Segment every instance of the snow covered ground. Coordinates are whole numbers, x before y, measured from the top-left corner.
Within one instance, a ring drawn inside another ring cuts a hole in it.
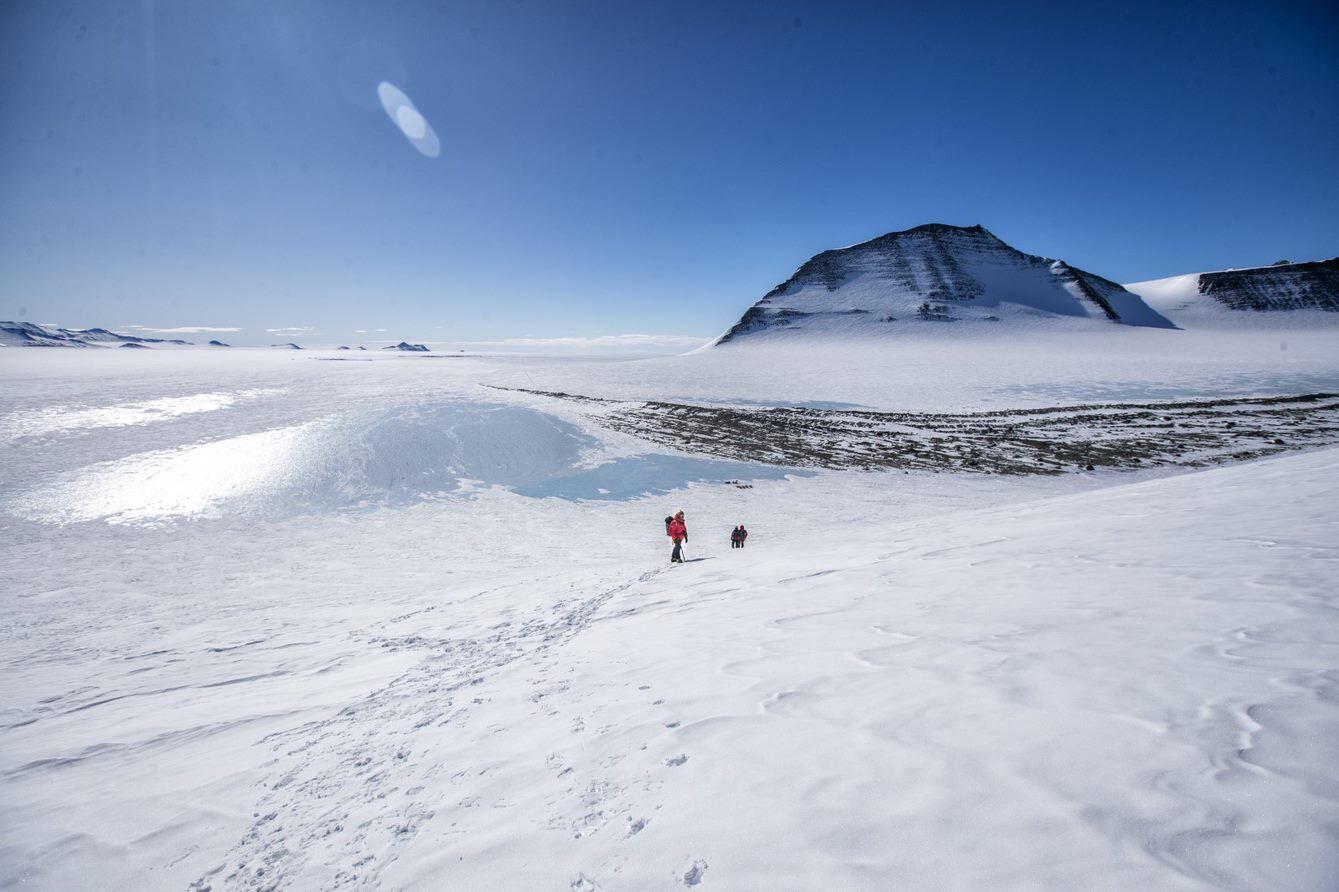
[[[701,350],[685,356],[651,359],[624,364],[615,376],[594,364],[557,364],[498,372],[488,380],[505,385],[625,399],[656,399],[764,405],[806,405],[934,412],[1047,406],[1099,401],[1284,394],[1339,389],[1339,336],[1335,330],[1183,331],[1111,326],[1100,332],[1076,331],[1050,335],[1012,332],[1009,337],[993,337],[979,330],[942,328],[935,337],[887,337],[859,341],[811,337],[804,345],[739,344]]]
[[[718,352],[637,363],[380,355],[367,362],[268,352],[29,351],[0,357],[0,621],[0,885],[42,889],[479,888],[983,888],[1328,889],[1339,867],[1339,781],[1332,766],[1339,727],[1339,634],[1333,581],[1339,556],[1339,449],[1319,449],[1197,472],[1079,473],[1050,477],[783,469],[708,461],[595,427],[568,403],[480,385],[559,389],[588,396],[978,409],[1120,399],[1303,392],[1339,383],[1334,339],[1295,333],[1165,342],[1183,331],[1077,342],[904,342],[884,352]],[[688,512],[690,563],[670,568],[660,519],[680,507]],[[753,533],[743,552],[728,548],[728,530],[743,521]]]

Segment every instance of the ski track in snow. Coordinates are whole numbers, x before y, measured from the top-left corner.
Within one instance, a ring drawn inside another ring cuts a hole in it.
[[[587,627],[607,601],[638,583],[650,581],[664,570],[654,570],[586,597],[555,603],[545,615],[499,621],[477,637],[428,639],[418,635],[371,635],[368,642],[390,651],[409,650],[422,655],[422,663],[332,717],[273,735],[262,742],[275,747],[277,763],[287,766],[278,777],[264,782],[269,792],[259,799],[257,817],[227,861],[237,866],[223,878],[227,888],[278,889],[299,880],[329,889],[375,880],[386,865],[396,860],[398,847],[412,838],[435,811],[399,797],[423,790],[423,783],[441,775],[448,768],[431,760],[431,748],[417,742],[420,730],[463,727],[471,723],[471,708],[484,705],[487,676],[520,661],[525,664],[536,704],[570,684],[553,674],[560,671],[554,650]],[[585,805],[600,805],[616,790],[594,782],[580,797]],[[602,811],[583,815],[577,835],[609,820]],[[196,882],[193,888],[206,888],[227,866],[222,866]],[[490,770],[461,766],[451,777]],[[541,580],[541,584],[561,588],[562,576]],[[384,625],[402,624],[406,616]]]

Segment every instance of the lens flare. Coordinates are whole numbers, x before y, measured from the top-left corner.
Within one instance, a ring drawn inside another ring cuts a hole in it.
[[[390,119],[415,149],[425,156],[435,158],[440,155],[440,141],[431,126],[405,93],[388,82],[381,82],[376,90],[382,106]]]

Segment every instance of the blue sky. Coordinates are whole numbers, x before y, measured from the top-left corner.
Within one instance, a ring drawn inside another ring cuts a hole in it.
[[[4,3],[0,12],[0,317],[78,326],[242,329],[219,334],[237,343],[421,340],[434,345],[524,339],[527,346],[680,347],[662,336],[712,336],[815,252],[931,221],[984,225],[1012,244],[1123,281],[1339,253],[1339,12],[1329,3],[998,4],[585,2],[377,3],[146,3]],[[381,108],[376,87],[384,80],[404,91],[441,140],[437,158],[418,153]]]

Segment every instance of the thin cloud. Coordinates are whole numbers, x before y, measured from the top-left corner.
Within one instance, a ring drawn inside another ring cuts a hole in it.
[[[319,334],[314,327],[282,327],[265,329],[268,334],[290,337],[307,337]]]
[[[240,332],[244,329],[238,327],[190,326],[168,327],[160,327],[137,325],[128,325],[127,329],[160,333],[184,334],[201,333],[233,333]]]

